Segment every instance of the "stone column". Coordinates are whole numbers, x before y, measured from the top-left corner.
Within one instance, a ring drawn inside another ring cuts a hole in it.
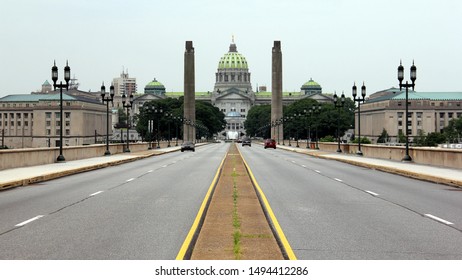
[[[195,114],[195,71],[194,50],[192,41],[186,41],[186,48],[184,58],[184,117],[185,123],[183,128],[184,128],[183,140],[195,142],[195,138],[196,133],[194,125],[196,121]]]
[[[272,49],[272,87],[271,110],[271,120],[272,124],[276,124],[276,121],[279,121],[283,116],[282,90],[282,62],[281,41],[274,41],[274,45]],[[284,136],[283,129],[283,125],[281,123],[279,127],[271,128],[271,138],[281,142]]]

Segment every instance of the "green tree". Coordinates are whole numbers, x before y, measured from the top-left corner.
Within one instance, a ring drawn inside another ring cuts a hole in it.
[[[398,135],[398,143],[405,143],[406,141],[406,137],[402,131],[403,130],[399,130]]]
[[[377,140],[377,143],[385,143],[389,142],[390,138],[386,129],[384,127],[383,130],[381,134]]]
[[[257,136],[265,138],[269,138],[270,133],[271,111],[271,105],[258,105],[252,107],[248,112],[246,119],[244,123],[246,134],[250,136]]]
[[[462,136],[462,118],[457,118],[459,119],[453,119],[449,122],[448,126],[443,129],[443,133],[444,133],[448,142],[453,143],[458,143],[460,140]]]
[[[425,141],[425,146],[436,146],[439,144],[445,143],[446,141],[446,136],[442,133],[436,132],[432,132],[427,135]]]

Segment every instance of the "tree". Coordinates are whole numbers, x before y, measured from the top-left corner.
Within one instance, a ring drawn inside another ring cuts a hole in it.
[[[448,126],[443,129],[443,133],[444,133],[448,142],[453,143],[459,143],[462,136],[462,118],[457,118],[459,119],[453,119],[449,122]]]
[[[386,143],[390,141],[390,138],[386,129],[384,127],[383,130],[381,134],[377,140],[377,143]]]
[[[247,117],[244,123],[246,134],[250,136],[258,136],[266,138],[269,138],[269,131],[270,127],[269,125],[271,121],[271,105],[258,105],[252,107],[248,112]]]

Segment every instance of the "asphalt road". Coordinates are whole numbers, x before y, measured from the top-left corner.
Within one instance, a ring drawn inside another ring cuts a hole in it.
[[[294,252],[298,259],[462,259],[462,191],[451,187],[407,178],[382,172],[354,166],[331,160],[321,159],[282,150],[265,149],[261,146],[255,144],[250,147],[239,147],[260,186],[265,194]]]
[[[219,165],[229,146],[225,144],[215,144],[195,148],[196,152],[177,152],[149,158],[121,165],[84,173],[21,188],[0,192],[0,259],[124,259],[175,259],[184,240],[191,226]]]

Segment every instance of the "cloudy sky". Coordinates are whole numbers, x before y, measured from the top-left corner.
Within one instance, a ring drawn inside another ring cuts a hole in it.
[[[245,56],[249,64],[254,90],[258,84],[271,87],[271,49],[275,40],[281,40],[283,56],[283,91],[299,91],[302,84],[312,78],[321,84],[324,92],[343,91],[350,96],[352,83],[366,83],[368,94],[397,85],[397,68],[402,58],[407,79],[413,59],[417,68],[416,91],[462,91],[462,1],[458,0],[210,0],[132,0],[128,1],[112,0],[2,0],[0,12],[0,82],[0,96],[21,93],[26,94],[39,89],[45,80],[51,81],[51,67],[55,59],[62,79],[65,63],[68,59],[72,74],[80,81],[80,90],[99,90],[102,80],[108,84],[126,68],[131,77],[136,77],[139,92],[155,77],[165,85],[168,91],[183,91],[183,64],[185,41],[192,40],[195,48],[196,78],[196,91],[213,90],[218,61],[227,52],[233,35],[239,52]]]

